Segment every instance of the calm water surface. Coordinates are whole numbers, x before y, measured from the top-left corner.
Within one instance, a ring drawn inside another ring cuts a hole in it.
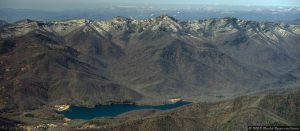
[[[83,107],[73,106],[67,110],[63,112],[64,116],[71,119],[84,119],[89,120],[98,117],[113,117],[126,112],[134,110],[149,109],[153,109],[166,110],[182,106],[190,103],[191,102],[187,102],[181,101],[173,104],[169,104],[156,106],[144,106],[129,104],[120,104],[104,105],[100,105],[93,108],[89,108]]]

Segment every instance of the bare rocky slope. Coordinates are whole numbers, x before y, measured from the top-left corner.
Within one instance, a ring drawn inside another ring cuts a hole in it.
[[[83,19],[74,19],[59,21],[45,22],[29,20],[23,20],[0,28],[0,111],[23,110],[34,109],[46,104],[67,104],[89,106],[107,103],[129,101],[150,104],[161,102],[173,97],[179,97],[193,102],[206,101],[217,101],[271,88],[280,88],[298,85],[300,74],[300,66],[299,62],[300,52],[300,25],[295,25],[249,21],[233,18],[211,19],[192,21],[180,21],[168,16],[162,16],[145,20],[134,20],[122,17],[116,17],[109,21],[94,21]]]

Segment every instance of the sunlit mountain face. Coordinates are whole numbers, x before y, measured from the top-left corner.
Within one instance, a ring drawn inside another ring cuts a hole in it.
[[[131,1],[115,1],[111,3],[100,1],[101,5],[96,2],[82,2],[82,6],[88,8],[77,8],[78,0],[73,3],[66,1],[51,9],[53,2],[44,2],[50,7],[45,7],[41,2],[30,0],[27,4],[13,3],[17,0],[3,2],[0,8],[0,74],[0,130],[105,130],[136,131],[195,130],[247,130],[249,126],[299,126],[300,86],[300,26],[299,21],[300,7],[296,5],[295,1],[283,2],[278,0],[269,5],[264,2],[259,2],[256,6],[241,2],[233,4],[223,3],[216,4],[191,2],[183,3],[176,1],[172,3],[163,2],[142,4]],[[33,7],[28,3],[35,3],[41,7]],[[64,8],[60,6],[70,4]]]

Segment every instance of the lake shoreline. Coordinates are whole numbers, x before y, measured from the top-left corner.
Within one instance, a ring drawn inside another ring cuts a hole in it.
[[[76,106],[70,106],[70,108],[60,113],[64,115],[64,117],[71,119],[79,119],[90,120],[99,117],[114,117],[127,112],[135,110],[154,109],[163,110],[167,110],[179,107],[190,104],[193,102],[181,101],[177,101],[179,102],[166,104],[160,105],[141,105],[130,103],[112,103],[108,105],[97,105],[93,107],[95,108]]]

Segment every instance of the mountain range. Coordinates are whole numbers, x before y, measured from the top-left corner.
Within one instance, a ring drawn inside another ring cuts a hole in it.
[[[0,129],[21,129],[20,125],[31,125],[41,128],[40,123],[55,123],[62,129],[71,130],[89,128],[99,130],[244,130],[249,125],[299,125],[299,105],[300,49],[300,25],[269,22],[259,22],[227,17],[198,20],[182,21],[166,15],[139,20],[119,16],[107,21],[97,21],[86,19],[70,19],[55,21],[39,21],[27,19],[8,24],[4,21],[0,29]],[[56,105],[65,105],[92,107],[99,104],[124,103],[130,103],[150,105],[165,104],[171,98],[179,98],[193,103],[189,105],[167,111],[153,110],[145,110],[128,112],[114,118],[103,118],[86,121],[65,119],[52,109]],[[47,124],[47,128],[55,125]]]
[[[204,101],[218,101],[268,89],[293,87],[298,84],[300,75],[299,52],[300,29],[299,25],[249,21],[233,18],[210,19],[190,21],[179,21],[172,17],[163,15],[158,17],[142,20],[136,20],[123,17],[116,17],[108,21],[96,21],[84,19],[71,19],[59,21],[44,22],[25,19],[0,28],[0,83],[1,87],[0,94],[1,111],[35,109],[46,104],[68,104],[84,106],[91,106],[108,103],[129,101],[140,104],[158,104],[166,101],[170,98],[178,97],[182,99],[195,102]]]

